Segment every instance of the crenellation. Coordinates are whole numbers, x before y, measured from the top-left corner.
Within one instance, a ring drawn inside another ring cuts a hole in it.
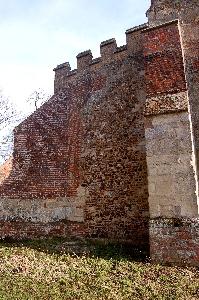
[[[69,62],[67,62],[57,65],[57,67],[52,70],[55,71],[56,71],[64,69],[64,71],[65,69],[68,73],[71,69]]]
[[[148,23],[143,23],[143,24],[136,26],[133,27],[129,29],[127,29],[125,33],[127,34],[125,35],[130,34],[131,34],[137,31],[143,30],[147,28],[148,28]]]
[[[114,53],[118,53],[124,51],[128,50],[127,49],[127,45],[124,45],[117,47],[115,51],[114,52]]]
[[[98,58],[94,58],[92,61],[91,65],[100,63],[102,60],[102,58],[100,57],[96,57]]]
[[[67,77],[76,75],[77,73],[77,69],[74,69],[70,71],[67,75]]]
[[[179,23],[179,19],[177,18],[167,21],[166,20],[160,24],[156,25],[157,24],[150,24],[150,27],[149,25],[145,28],[142,29],[143,32],[151,31],[151,30],[153,31],[154,29],[165,28],[163,27],[168,26],[173,24],[177,24]]]
[[[55,72],[54,83],[54,90],[56,93],[57,89],[57,88],[60,84],[60,82],[63,82],[64,78],[70,74],[71,70],[71,68],[69,62],[65,62],[65,63],[58,65],[57,66],[57,67],[52,70]]]
[[[113,55],[117,47],[116,40],[113,38],[102,42],[101,41],[100,48],[100,53],[103,61],[105,61],[109,59],[113,59]]]
[[[101,42],[100,47],[101,48],[105,46],[112,45],[116,45],[116,41],[115,38],[112,38]]]
[[[80,71],[85,69],[89,67],[89,66],[92,62],[92,58],[93,58],[91,50],[88,50],[84,51],[80,53],[76,56],[77,60],[77,70]]]
[[[146,25],[142,25],[144,26],[138,26],[134,28],[132,28],[126,31],[126,40],[127,48],[128,52],[133,53],[131,54],[142,53],[143,49],[142,30],[148,26]]]
[[[92,53],[90,49],[89,50],[85,50],[85,51],[79,53],[76,57],[78,59],[89,56],[92,56]]]

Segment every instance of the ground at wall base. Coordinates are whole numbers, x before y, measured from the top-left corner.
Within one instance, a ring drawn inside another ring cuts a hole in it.
[[[23,300],[27,299],[34,300],[38,299],[47,300],[52,299],[77,300],[102,300],[106,299],[123,300],[129,299],[134,300],[158,299],[181,300],[197,300],[199,296],[198,285],[199,287],[199,273],[197,268],[193,268],[167,267],[158,265],[154,265],[142,259],[134,259],[122,250],[120,245],[105,245],[107,246],[98,245],[92,255],[88,256],[68,255],[64,249],[68,239],[47,239],[18,242],[0,242],[0,253],[1,257],[0,274],[0,299],[19,299]]]

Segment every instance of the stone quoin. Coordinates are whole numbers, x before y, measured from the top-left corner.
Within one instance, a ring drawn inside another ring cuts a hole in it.
[[[0,238],[30,238],[42,236],[68,236],[128,241],[132,246],[146,249],[150,248],[151,259],[155,262],[199,266],[198,170],[199,166],[199,0],[151,0],[151,6],[147,12],[148,23],[126,30],[126,45],[118,47],[115,38],[100,43],[100,58],[93,58],[90,49],[77,55],[77,69],[72,71],[68,62],[55,67],[54,96],[14,129],[14,148],[13,157],[0,168]]]

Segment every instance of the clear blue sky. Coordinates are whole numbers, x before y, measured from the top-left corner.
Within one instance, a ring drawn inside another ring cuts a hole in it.
[[[99,45],[101,41],[115,37],[119,45],[125,44],[125,30],[139,24],[146,22],[145,12],[150,7],[150,0],[52,0],[0,0],[0,35],[1,39],[0,56],[0,89],[16,103],[23,106],[25,99],[36,89],[43,88],[49,91],[49,93],[53,93],[53,81],[54,75],[52,69],[58,64],[68,61],[71,63],[72,68],[76,68],[76,55],[80,52],[90,48],[94,57],[99,56]]]

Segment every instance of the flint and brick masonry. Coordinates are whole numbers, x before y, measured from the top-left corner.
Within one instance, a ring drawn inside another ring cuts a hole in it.
[[[118,47],[114,38],[100,43],[100,57],[94,59],[89,49],[77,55],[77,69],[71,70],[69,62],[58,65],[55,69],[54,94],[51,99],[15,128],[13,157],[0,170],[0,237],[31,238],[42,236],[70,236],[114,240],[131,243],[133,247],[149,249],[151,258],[154,262],[177,264],[199,265],[198,174],[199,156],[199,0],[153,0],[147,13],[148,23],[126,30],[126,45]]]

